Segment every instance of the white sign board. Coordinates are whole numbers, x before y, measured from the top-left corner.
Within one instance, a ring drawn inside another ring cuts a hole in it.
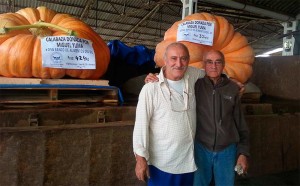
[[[70,69],[96,69],[95,56],[94,49],[93,49],[91,41],[73,36],[49,36],[41,39],[42,57],[42,63],[43,67],[59,68]]]
[[[190,21],[186,21],[180,24],[179,23],[177,34],[177,41],[186,41],[195,43],[200,44],[212,46],[213,45],[214,29],[214,23],[209,21],[197,20],[192,20]]]

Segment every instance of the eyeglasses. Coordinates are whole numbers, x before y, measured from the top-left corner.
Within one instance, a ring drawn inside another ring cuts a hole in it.
[[[167,86],[169,91],[170,99],[169,98],[170,102],[170,106],[172,111],[175,112],[182,112],[186,111],[190,109],[189,100],[189,95],[188,93],[184,91],[183,96],[183,102],[180,100],[176,100],[176,98],[172,93],[169,87],[168,83],[166,83]]]
[[[211,66],[215,64],[216,66],[220,66],[223,65],[223,61],[216,61],[214,62],[210,60],[204,62],[208,65],[212,65]]]
[[[189,100],[189,95],[190,94],[186,93],[183,94],[184,98],[184,103],[178,101],[174,101],[175,97],[174,99],[174,96],[172,100],[172,94],[170,91],[170,98],[171,110],[175,112],[182,112],[186,111],[190,109]]]

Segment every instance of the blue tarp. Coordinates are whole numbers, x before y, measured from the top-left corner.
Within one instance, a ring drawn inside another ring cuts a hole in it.
[[[110,51],[110,57],[111,57],[109,66],[107,71],[103,78],[109,80],[109,85],[114,86],[122,87],[123,82],[124,83],[131,78],[135,77],[152,72],[157,72],[155,65],[154,58],[155,50],[149,49],[143,45],[139,45],[130,47],[118,40],[111,40],[108,44]]]
[[[153,50],[149,49],[142,45],[138,45],[136,46],[130,47],[118,40],[113,40],[108,43],[108,46],[110,50],[111,61],[115,61],[120,63],[124,63],[130,65],[135,65],[139,66],[143,65],[147,63],[154,68],[155,66],[154,58],[155,50]]]

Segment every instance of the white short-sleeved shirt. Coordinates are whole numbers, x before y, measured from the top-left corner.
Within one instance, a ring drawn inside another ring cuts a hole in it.
[[[133,136],[133,145],[134,153],[146,158],[149,165],[153,165],[163,171],[174,174],[181,174],[195,171],[197,169],[194,160],[194,141],[196,126],[196,107],[194,91],[194,85],[197,79],[205,75],[204,71],[189,66],[183,78],[184,80],[184,94],[180,95],[177,91],[167,87],[166,80],[163,75],[162,69],[159,75],[159,81],[157,82],[145,84],[140,93],[136,113],[136,118]],[[171,101],[173,105],[171,107]]]

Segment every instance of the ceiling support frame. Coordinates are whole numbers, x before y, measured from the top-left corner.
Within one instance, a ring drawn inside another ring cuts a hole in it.
[[[120,39],[120,41],[124,41],[125,38],[134,31],[149,17],[160,8],[161,5],[159,4],[157,4],[152,10],[137,23],[127,34]]]
[[[7,4],[8,4],[7,8],[7,12],[15,12],[15,5],[14,7],[15,3],[15,0],[7,0]]]
[[[299,39],[297,38],[299,37],[295,37],[293,33],[295,33],[300,27],[300,23],[299,25],[300,20],[294,20],[296,21],[286,22],[282,23],[282,24],[284,28],[284,33],[285,37],[283,37],[283,48],[282,55],[284,56],[288,56],[299,55],[299,50],[300,46],[299,43],[300,41],[297,41],[297,45],[296,42],[296,38]]]
[[[183,6],[182,9],[182,19],[183,19],[187,16],[193,14],[197,12],[197,0],[181,0]]]
[[[87,18],[90,10],[91,9],[91,5],[94,4],[95,0],[87,0],[86,5],[84,8],[83,12],[81,13],[80,20],[83,20]],[[98,19],[97,17],[96,19]]]
[[[201,1],[207,2],[214,3],[228,7],[239,9],[253,13],[261,15],[272,18],[277,20],[284,21],[292,21],[296,19],[296,18],[286,15],[278,13],[260,8],[241,3],[235,2],[231,0],[203,0]]]

